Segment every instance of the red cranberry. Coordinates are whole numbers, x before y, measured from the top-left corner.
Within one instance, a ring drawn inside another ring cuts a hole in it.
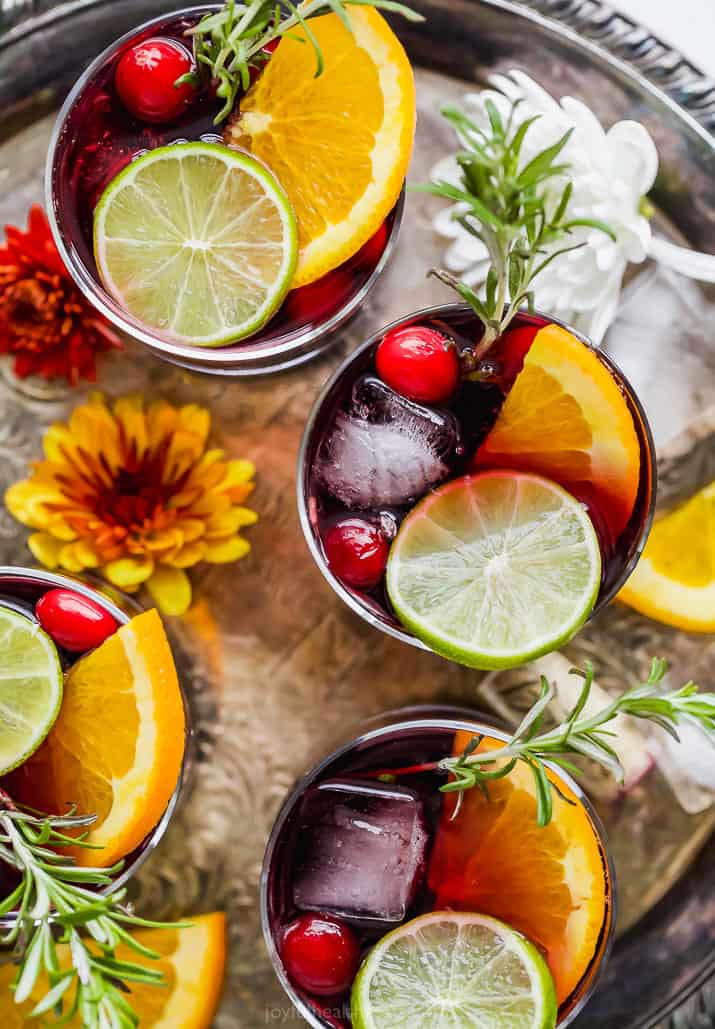
[[[115,85],[121,101],[130,113],[142,121],[160,123],[171,121],[178,117],[195,96],[195,87],[188,82],[176,87],[175,82],[181,76],[191,71],[193,66],[191,55],[180,42],[170,39],[154,38],[134,45],[125,51],[118,64],[115,75]]]
[[[407,398],[419,402],[437,404],[446,402],[456,390],[460,374],[459,358],[455,346],[440,333],[426,326],[413,325],[394,330],[386,334],[378,346],[376,356],[376,366],[379,375],[385,383]]]
[[[82,653],[97,647],[119,628],[115,619],[95,601],[69,589],[57,588],[47,592],[37,602],[35,612],[42,627],[57,644],[67,650],[78,653]]]
[[[280,947],[281,959],[290,978],[300,987],[317,996],[335,996],[348,990],[356,975],[360,959],[360,946],[354,934],[347,925],[332,916],[320,914],[304,914],[289,924],[283,931]]]
[[[378,528],[360,517],[349,517],[338,522],[329,529],[324,538],[324,546],[328,563],[336,576],[350,586],[362,589],[370,589],[378,584],[384,572],[387,563],[389,548],[387,541]]]

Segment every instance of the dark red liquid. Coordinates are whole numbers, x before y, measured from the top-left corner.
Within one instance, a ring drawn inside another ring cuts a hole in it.
[[[341,789],[369,790],[387,776],[386,790],[397,788],[410,792],[419,806],[421,822],[427,837],[413,891],[401,918],[382,922],[358,915],[348,915],[346,920],[358,940],[363,956],[375,942],[398,925],[436,909],[436,896],[445,884],[438,880],[439,861],[433,860],[446,814],[450,814],[453,796],[439,793],[439,786],[447,780],[447,774],[435,769],[438,762],[454,753],[456,725],[449,718],[439,726],[424,722],[384,730],[374,739],[359,740],[323,763],[314,773],[309,774],[283,810],[269,846],[264,867],[266,926],[276,951],[276,965],[296,995],[318,1019],[321,1025],[337,1029],[351,1027],[349,989],[329,998],[309,993],[297,984],[280,959],[284,930],[311,905],[301,904],[299,888],[313,843],[311,817],[316,793],[339,784]],[[348,834],[331,858],[326,852],[326,873],[329,877],[335,861],[352,865],[346,877],[345,902],[354,904],[356,895],[363,892],[366,877],[375,874],[375,868],[362,864],[366,856],[355,850]],[[560,1015],[563,1019],[590,987],[607,948],[610,929],[610,899],[607,895],[603,926],[592,962],[574,991],[561,1005]],[[374,809],[363,817],[370,823],[373,835],[377,826],[388,825]],[[396,874],[387,857],[379,872],[383,882]],[[520,840],[504,839],[504,849],[519,847]],[[343,815],[335,821],[340,834],[345,823]],[[603,858],[608,893],[611,875]],[[598,830],[592,821],[594,835],[599,838]]]
[[[177,40],[191,48],[184,33],[199,20],[199,14],[180,17],[173,16],[140,30],[117,52],[107,57],[86,84],[68,114],[57,147],[52,171],[54,204],[58,226],[68,248],[74,251],[100,287],[93,251],[92,232],[95,205],[105,188],[134,158],[151,149],[181,141],[220,142],[224,124],[214,125],[214,119],[222,105],[209,88],[200,93],[183,115],[170,124],[146,124],[133,117],[122,105],[114,85],[115,69],[125,49],[143,40],[159,36]],[[270,340],[288,333],[328,321],[366,284],[385,250],[394,220],[394,211],[375,235],[351,259],[316,282],[291,292],[271,322],[251,338],[252,342]]]
[[[478,367],[479,379],[464,378],[458,392],[448,406],[448,416],[456,416],[460,427],[460,438],[448,458],[452,479],[470,472],[473,455],[494,424],[505,399],[522,367],[535,333],[549,321],[539,316],[521,315],[501,340],[497,341]],[[631,568],[644,542],[651,515],[654,481],[652,443],[644,416],[628,385],[604,353],[595,351],[614,377],[629,404],[641,450],[640,479],[635,505],[627,524],[616,539],[610,529],[607,502],[591,483],[562,484],[586,506],[598,536],[602,555],[602,581],[597,606],[610,600]],[[319,472],[321,450],[333,427],[337,416],[348,409],[355,384],[364,375],[375,376],[375,354],[380,338],[360,349],[330,390],[320,411],[307,446],[305,487],[308,516],[325,564],[330,567],[322,544],[325,534],[342,516],[358,513],[384,528],[390,540],[403,518],[428,490],[415,494],[406,505],[381,507],[359,511],[337,499],[325,486]],[[472,313],[456,307],[438,317],[405,319],[405,325],[415,322],[437,329],[453,339],[462,352],[475,345],[481,335],[480,324]],[[391,609],[383,583],[371,590],[356,590],[342,583],[359,604],[391,625],[399,625]]]

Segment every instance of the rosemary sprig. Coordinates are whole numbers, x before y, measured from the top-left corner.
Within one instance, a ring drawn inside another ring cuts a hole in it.
[[[715,693],[702,693],[691,681],[678,690],[665,693],[660,692],[659,685],[667,669],[666,661],[654,657],[647,681],[626,691],[597,713],[583,716],[594,679],[594,671],[590,662],[586,662],[584,669],[572,668],[571,673],[584,678],[584,684],[573,710],[563,722],[547,732],[540,732],[547,709],[555,694],[554,688],[542,675],[540,696],[526,715],[507,744],[495,750],[476,752],[483,737],[474,737],[459,757],[443,759],[438,766],[449,773],[454,778],[440,788],[444,792],[463,792],[476,786],[488,793],[488,782],[509,776],[518,761],[524,761],[532,771],[536,786],[539,826],[550,823],[553,807],[553,792],[559,793],[558,787],[549,779],[544,762],[548,761],[573,774],[579,774],[579,770],[569,759],[570,755],[586,757],[601,765],[623,783],[623,771],[617,754],[610,742],[615,734],[603,727],[623,713],[655,723],[677,739],[677,726],[688,723],[706,731],[715,747]]]
[[[501,336],[524,303],[533,310],[533,281],[551,262],[563,254],[588,244],[584,242],[552,249],[554,244],[567,239],[575,227],[584,226],[602,231],[615,241],[616,237],[608,225],[595,219],[566,217],[573,187],[568,175],[571,166],[562,160],[562,152],[572,133],[569,129],[557,142],[546,148],[521,167],[521,154],[525,137],[539,115],[518,121],[519,100],[514,101],[505,122],[492,100],[486,100],[489,127],[481,127],[460,110],[452,107],[443,108],[443,115],[453,125],[464,148],[457,156],[462,179],[461,187],[443,181],[420,185],[417,189],[464,205],[465,210],[456,217],[466,231],[482,241],[488,252],[491,265],[485,282],[485,298],[481,298],[468,286],[444,270],[432,269],[430,273],[457,291],[472,308],[484,325],[484,333],[474,352],[475,359],[483,357],[497,338]],[[554,179],[567,180],[556,193]]]
[[[89,887],[109,887],[123,865],[106,868],[81,867],[60,851],[69,846],[89,846],[83,837],[95,818],[77,816],[73,810],[65,817],[48,816],[15,807],[5,793],[0,794],[0,859],[19,871],[21,879],[15,890],[0,903],[0,917],[12,914],[15,920],[6,933],[0,935],[0,945],[14,948],[19,967],[13,988],[16,1003],[27,1001],[43,974],[49,990],[32,1011],[33,1018],[54,1013],[52,1024],[64,1024],[78,1013],[85,1029],[134,1029],[140,1022],[127,997],[127,983],[164,984],[162,971],[116,957],[116,948],[122,943],[144,958],[158,960],[160,955],[136,941],[126,927],[165,928],[163,924],[136,918],[123,903],[127,892],[123,889],[105,895]],[[57,943],[68,944],[71,966],[60,967]],[[70,834],[76,830],[85,831],[79,838]]]
[[[176,86],[187,81],[196,85],[202,76],[217,80],[217,95],[225,102],[215,119],[216,125],[231,113],[239,92],[247,90],[251,81],[251,68],[260,69],[271,56],[265,48],[300,26],[316,55],[316,77],[323,72],[324,60],[318,41],[307,23],[311,18],[333,12],[350,28],[346,6],[366,6],[399,14],[412,21],[424,21],[421,15],[395,0],[306,0],[298,6],[290,0],[253,0],[243,3],[227,0],[225,6],[217,12],[206,15],[186,34],[193,38],[193,51],[197,72],[191,72],[177,80]]]

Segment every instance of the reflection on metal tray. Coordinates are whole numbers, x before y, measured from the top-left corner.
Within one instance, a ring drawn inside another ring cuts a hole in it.
[[[522,674],[487,679],[375,633],[348,612],[323,582],[301,539],[294,499],[294,467],[301,430],[313,397],[339,356],[376,327],[407,311],[445,300],[440,285],[423,277],[440,252],[431,230],[432,201],[408,197],[402,242],[391,267],[336,351],[296,372],[229,387],[159,364],[133,348],[104,362],[101,381],[110,394],[137,388],[212,407],[215,439],[233,455],[253,457],[260,471],[254,502],[263,519],[252,531],[253,555],[236,568],[211,566],[195,578],[197,604],[173,630],[186,667],[199,729],[197,763],[182,809],[137,884],[139,905],[156,915],[226,908],[231,922],[231,964],[218,1029],[255,1029],[291,1018],[260,941],[256,888],[264,843],[276,809],[296,774],[347,726],[387,708],[435,700],[492,705],[514,718],[524,700]],[[715,89],[677,55],[597,0],[413,0],[430,17],[426,27],[398,25],[418,69],[419,128],[411,178],[420,180],[453,141],[437,110],[494,70],[521,66],[553,92],[584,97],[606,124],[628,116],[643,121],[658,142],[662,167],[654,192],[657,230],[669,238],[715,253],[715,143],[708,131],[715,118]],[[580,1029],[644,1029],[655,1025],[705,979],[712,968],[715,891],[712,805],[675,766],[661,763],[625,797],[593,780],[591,790],[608,826],[621,884],[621,933],[604,984],[577,1023]],[[642,396],[661,451],[662,503],[671,504],[714,475],[715,443],[708,403],[715,394],[714,293],[651,265],[637,268],[606,344]],[[72,80],[102,47],[124,30],[168,8],[165,0],[71,0],[58,6],[46,0],[5,1],[0,21],[0,223],[21,221],[29,204],[42,198],[42,170],[53,114]],[[664,629],[616,606],[605,611],[569,649],[569,658],[592,655],[601,670],[601,685],[642,676],[651,652],[671,657],[674,682],[692,676],[711,686],[715,642]],[[0,489],[20,475],[39,450],[39,432],[82,397],[37,400],[0,383]],[[23,532],[0,510],[0,563],[28,562]],[[694,1019],[706,1001],[690,1002]]]

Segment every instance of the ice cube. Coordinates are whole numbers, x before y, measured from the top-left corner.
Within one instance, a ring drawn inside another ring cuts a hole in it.
[[[340,411],[321,448],[318,459],[318,474],[326,489],[346,505],[365,509],[402,504],[415,500],[447,478],[462,452],[458,422],[450,412],[430,408],[406,399],[373,376],[364,376],[355,383],[348,411]]]
[[[424,877],[428,836],[421,800],[411,789],[376,782],[352,780],[328,780],[310,790],[305,796],[300,813],[293,892],[294,904],[300,909],[322,911],[363,925],[397,923],[404,920]]]

